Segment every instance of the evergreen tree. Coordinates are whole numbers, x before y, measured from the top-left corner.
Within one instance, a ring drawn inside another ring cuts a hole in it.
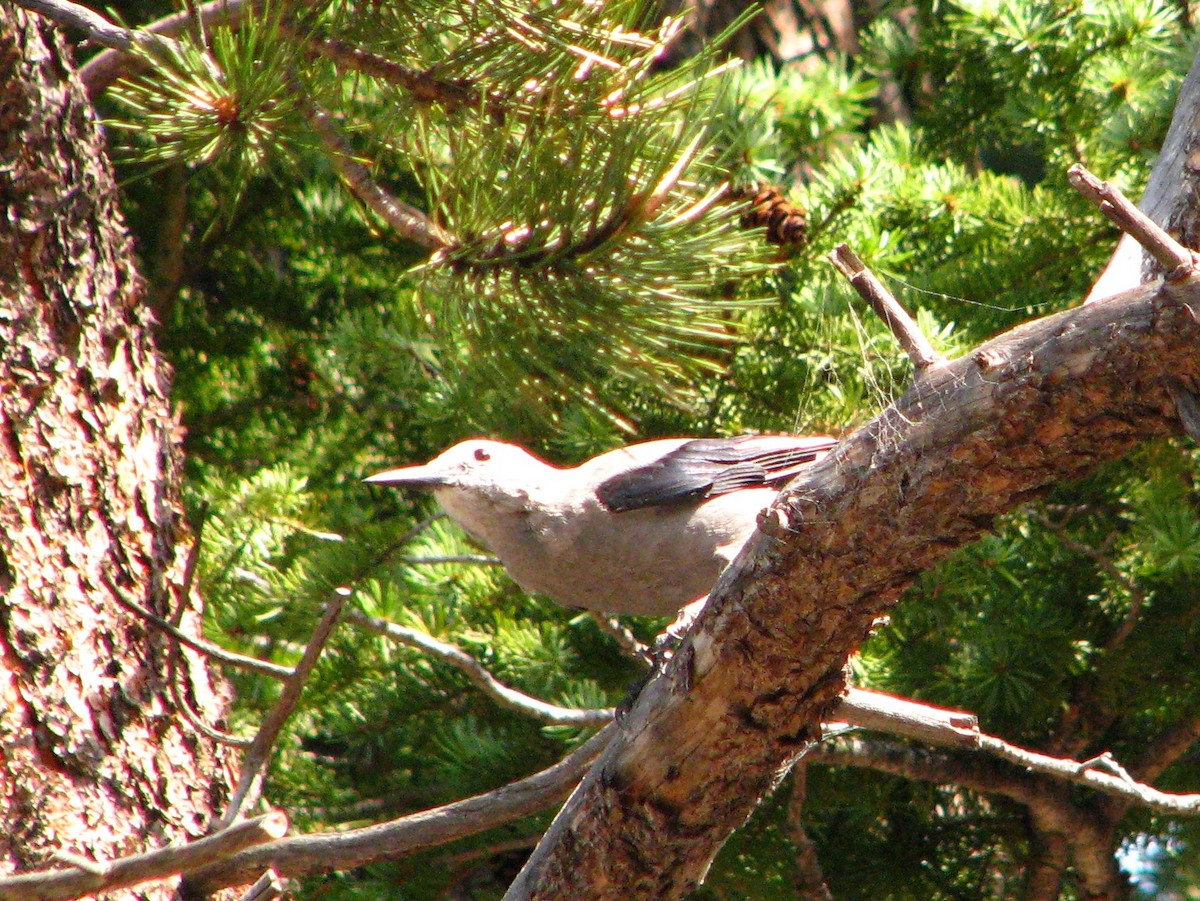
[[[893,287],[943,354],[954,357],[1004,329],[1075,303],[1109,255],[1115,235],[1061,175],[1079,159],[1137,197],[1165,133],[1178,83],[1195,50],[1181,10],[1160,0],[1108,0],[1088,5],[1012,0],[859,12],[858,52],[795,66],[726,64],[717,34],[691,57],[664,62],[684,30],[643,2],[492,3],[215,5],[168,41],[140,41],[135,56],[96,58],[84,72],[110,123],[186,430],[189,501],[206,514],[198,572],[209,638],[239,652],[293,664],[333,587],[350,584],[362,612],[465,650],[505,685],[566,708],[612,707],[642,671],[603,623],[524,595],[421,498],[371,492],[359,480],[383,466],[426,459],[473,433],[517,441],[565,464],[635,438],[756,431],[850,432],[905,390],[909,368],[885,327],[865,312],[824,258],[846,241]],[[995,532],[924,576],[853,662],[856,684],[977,713],[983,732],[1053,755],[1082,761],[1105,752],[1167,791],[1195,788],[1199,548],[1196,455],[1187,443],[1162,440],[1003,520]],[[698,897],[818,898],[823,877],[835,897],[1085,897],[1098,885],[1084,851],[1138,868],[1147,890],[1195,891],[1196,824],[1055,782],[1040,804],[957,755],[865,733],[823,746],[727,845]],[[553,763],[591,731],[500,706],[446,661],[366,627],[354,615],[335,634],[278,746],[264,794],[307,831],[367,823],[479,793]],[[548,821],[549,811],[442,847],[324,877],[326,895],[498,896]],[[236,671],[236,730],[250,734],[279,694],[274,679]],[[634,637],[650,643],[662,622],[631,620]],[[166,9],[123,6],[129,21],[152,20]],[[757,192],[762,181],[782,185],[787,199]]]

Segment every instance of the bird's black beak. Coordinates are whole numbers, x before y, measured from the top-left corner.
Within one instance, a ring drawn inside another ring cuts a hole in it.
[[[420,465],[387,470],[364,479],[365,483],[402,486],[432,489],[447,485],[449,481],[444,473],[427,465]]]

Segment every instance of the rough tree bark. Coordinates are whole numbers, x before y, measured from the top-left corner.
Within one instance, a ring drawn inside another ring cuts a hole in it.
[[[122,605],[122,599],[164,615],[184,602],[177,428],[166,399],[169,373],[157,353],[98,126],[56,29],[21,11],[0,3],[0,437],[0,841],[0,868],[9,872],[47,866],[60,850],[102,860],[202,834],[229,782],[225,755],[182,721],[168,686],[170,648],[160,635]],[[228,697],[194,657],[183,655],[176,674],[191,702],[213,720],[223,715]],[[166,897],[169,886],[140,891],[141,896]]]
[[[1195,391],[1200,379],[1200,277],[1177,284],[1159,283],[1019,327],[958,361],[930,370],[904,397],[790,485],[738,559],[722,577],[699,622],[664,673],[645,688],[615,738],[563,809],[506,897],[511,898],[679,898],[698,884],[722,844],[817,734],[822,716],[842,691],[845,661],[915,576],[989,527],[995,516],[1154,437],[1178,432],[1180,425],[1167,385],[1173,383]],[[1097,872],[1100,893],[1119,897],[1123,886]]]

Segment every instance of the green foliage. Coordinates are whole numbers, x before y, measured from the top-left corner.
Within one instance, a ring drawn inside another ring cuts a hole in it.
[[[907,304],[939,351],[954,357],[1012,325],[1074,304],[1109,254],[1115,235],[1066,185],[1062,170],[1079,159],[1136,195],[1157,149],[1192,44],[1175,7],[1155,1],[921,3],[905,21],[882,13],[863,29],[861,55],[783,68],[762,61],[727,69],[712,49],[676,69],[655,62],[670,32],[644,3],[362,3],[340,0],[308,8],[299,23],[276,19],[180,40],[170,58],[121,95],[142,117],[128,136],[153,165],[183,160],[191,229],[184,232],[182,276],[160,313],[187,435],[190,506],[209,505],[199,572],[210,637],[245,652],[294,662],[333,586],[350,583],[363,610],[458,645],[510,686],[555,703],[592,707],[618,704],[640,671],[591,620],[524,595],[498,566],[460,561],[480,551],[422,497],[363,487],[359,479],[389,464],[423,460],[471,433],[519,441],[560,462],[577,461],[629,439],[756,430],[843,433],[866,421],[909,385],[908,361],[824,259],[837,243],[848,242]],[[998,523],[994,532],[922,578],[852,664],[859,683],[978,713],[985,729],[1025,745],[1136,759],[1151,738],[1194,715],[1200,692],[1193,661],[1200,646],[1200,487],[1196,453],[1163,441]],[[553,762],[586,736],[578,728],[552,728],[494,704],[450,665],[343,623],[279,745],[266,794],[310,829],[378,821],[497,786]],[[804,820],[837,897],[972,898],[1018,896],[1032,838],[1022,809],[1003,798],[867,772],[810,768]],[[483,851],[489,844],[537,834],[541,819],[461,842],[481,855],[455,870],[440,851],[327,879],[320,891],[338,897],[439,897],[469,870],[482,898],[500,893],[515,858]],[[703,892],[712,897],[795,898],[785,798],[777,796],[724,849]],[[425,212],[448,239],[435,255],[393,233],[339,186],[335,160],[309,138],[308,103],[335,112],[356,158],[397,198]],[[808,216],[807,244],[769,269],[760,236],[737,228],[738,208],[716,197],[722,183],[777,180]],[[1195,887],[1196,825],[1134,813],[1120,827],[1159,875]],[[416,82],[347,71],[298,51],[297,34],[334,38],[407,67]],[[154,273],[168,191],[147,178],[130,182],[131,218]],[[239,674],[237,729],[250,730],[277,695],[277,685]],[[1194,791],[1196,762],[1181,758],[1158,783]],[[200,90],[236,105],[236,122],[204,110]],[[646,641],[663,624],[636,619],[628,624]]]
[[[717,131],[725,88],[712,46],[675,68],[656,67],[680,24],[651,22],[644,1],[540,9],[518,4],[322,5],[306,12],[302,23],[265,13],[254,26],[171,43],[150,73],[123,86],[117,95],[134,116],[114,121],[140,138],[140,159],[205,164],[219,158],[235,171],[238,191],[274,150],[303,170],[296,139],[324,106],[343,114],[358,155],[380,180],[423,211],[426,233],[436,249],[415,272],[419,291],[402,299],[421,315],[397,340],[428,344],[435,365],[471,391],[510,390],[537,419],[561,417],[563,407],[583,400],[593,415],[625,426],[624,394],[636,386],[685,405],[695,401],[694,380],[718,371],[746,300],[718,289],[765,271],[761,244],[737,226],[737,208],[719,200],[727,173],[719,158]],[[359,53],[377,61],[398,52],[386,72],[374,67],[348,74],[333,64],[303,65],[305,35],[336,48],[324,35],[351,36]]]
[[[266,5],[255,28],[214,30],[210,35],[194,28],[175,40],[162,39],[135,44],[136,54],[150,74],[121,81],[111,93],[131,117],[114,117],[108,124],[131,133],[137,150],[130,150],[133,160],[159,164],[180,161],[215,168],[236,203],[247,183],[275,159],[289,160],[297,146],[305,143],[304,133],[291,127],[299,109],[295,92],[280,94],[280,84],[287,84],[300,58],[299,49],[281,38],[279,12]]]

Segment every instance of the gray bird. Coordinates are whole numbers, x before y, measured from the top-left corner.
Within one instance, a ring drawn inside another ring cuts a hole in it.
[[[829,437],[747,436],[729,439],[665,439],[636,444],[597,456],[574,468],[556,468],[515,445],[482,439],[463,440],[426,464],[384,471],[365,480],[369,483],[420,487],[431,490],[448,515],[497,556],[524,591],[543,594],[564,606],[618,614],[674,616],[681,607],[704,596],[756,527],[758,514],[800,469],[827,454],[836,442]]]

